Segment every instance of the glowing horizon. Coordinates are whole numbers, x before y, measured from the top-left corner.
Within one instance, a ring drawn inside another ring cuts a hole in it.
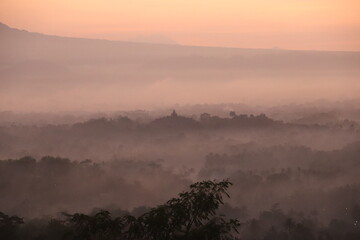
[[[79,0],[75,2],[52,0],[34,0],[30,2],[25,0],[3,0],[0,4],[0,21],[12,27],[40,33],[64,36],[108,39],[113,40],[124,40],[144,37],[157,36],[186,45],[218,46],[229,47],[258,48],[269,48],[276,47],[288,49],[343,50],[356,51],[360,50],[360,2],[353,0],[329,0],[305,1],[293,0],[289,1],[277,0],[260,1],[222,0],[196,1],[135,0],[130,2],[109,0]]]

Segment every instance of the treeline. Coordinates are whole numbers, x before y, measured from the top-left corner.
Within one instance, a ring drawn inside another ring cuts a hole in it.
[[[97,119],[92,119],[85,122],[79,123],[73,125],[73,129],[97,129],[103,132],[107,132],[110,130],[115,131],[138,130],[147,131],[163,129],[168,130],[182,130],[187,129],[191,130],[198,129],[218,129],[236,127],[242,127],[246,128],[251,127],[265,127],[283,124],[283,122],[277,121],[267,117],[265,114],[255,115],[250,115],[242,114],[238,115],[234,112],[229,112],[230,118],[224,118],[211,115],[207,113],[202,113],[197,121],[195,118],[178,115],[174,110],[171,115],[155,119],[145,123],[141,123],[126,117],[120,116],[114,119],[101,118]]]
[[[37,126],[31,125],[22,125],[0,126],[0,159],[17,158],[28,155],[39,157],[48,155],[55,156],[63,156],[78,160],[89,158],[98,161],[108,160],[115,156],[128,157],[136,156],[143,159],[149,156],[154,158],[177,159],[189,160],[189,162],[199,162],[211,149],[222,152],[224,148],[249,142],[254,142],[267,145],[271,144],[276,145],[286,144],[307,146],[312,148],[323,149],[339,148],[351,142],[359,140],[359,131],[347,129],[340,129],[314,125],[310,126],[292,124],[274,120],[263,114],[257,115],[243,115],[232,112],[229,117],[219,117],[204,113],[197,119],[178,115],[175,112],[169,116],[147,121],[134,120],[127,117],[107,118],[100,118],[74,124]]]
[[[141,206],[153,206],[174,195],[195,179],[216,179],[229,178],[236,186],[230,190],[232,196],[230,203],[237,207],[247,206],[248,210],[238,214],[246,212],[247,216],[252,217],[269,208],[276,203],[280,204],[285,211],[295,209],[304,213],[317,212],[317,217],[320,222],[327,223],[333,218],[346,219],[350,208],[360,202],[360,180],[358,175],[360,171],[359,150],[360,143],[355,143],[339,150],[326,152],[313,150],[302,147],[281,146],[264,148],[257,146],[251,147],[247,145],[240,148],[233,149],[234,154],[221,154],[211,153],[207,155],[205,163],[198,171],[191,168],[176,169],[165,167],[162,161],[138,161],[134,159],[115,159],[104,162],[94,162],[90,160],[76,161],[65,158],[47,156],[37,159],[30,157],[25,157],[18,159],[0,160],[0,205],[2,211],[27,217],[32,217],[56,213],[61,210],[87,212],[94,207],[100,207],[130,209]]]
[[[358,157],[360,146],[360,141],[356,141],[339,149],[328,151],[324,151],[313,149],[309,147],[293,145],[285,145],[265,146],[254,143],[249,143],[241,145],[233,145],[228,147],[228,153],[210,153],[206,155],[204,167],[201,174],[205,177],[216,177],[217,172],[228,176],[236,170],[251,170],[261,172],[265,174],[276,169],[286,170],[290,167],[302,172],[308,176],[312,175],[319,178],[328,176],[332,178],[342,175],[355,175],[357,170],[360,169],[360,161]],[[300,168],[308,168],[309,171],[306,171]]]
[[[54,125],[50,124],[40,126],[15,124],[7,126],[0,126],[0,154],[26,145],[31,147],[31,143],[38,143],[42,145],[38,151],[44,150],[50,141],[53,149],[60,145],[65,145],[64,138],[75,142],[81,140],[101,139],[101,141],[126,140],[130,137],[134,138],[139,137],[139,140],[145,140],[154,134],[161,135],[175,133],[193,133],[204,131],[235,129],[235,128],[245,130],[263,128],[269,129],[280,126],[287,126],[286,124],[269,118],[264,114],[256,115],[237,115],[233,112],[229,118],[222,118],[205,113],[197,120],[191,117],[180,116],[174,111],[171,115],[151,120],[145,122],[131,119],[125,116],[121,116],[114,118],[106,118],[104,117],[91,119],[86,121],[72,124],[66,124]]]
[[[233,181],[236,187],[232,190],[232,203],[238,206],[245,205],[252,209],[263,209],[277,202],[286,210],[294,209],[307,213],[316,212],[318,220],[322,222],[329,222],[332,218],[347,219],[349,209],[360,202],[360,161],[359,156],[360,142],[356,142],[341,149],[330,151],[321,151],[299,146],[274,146],[265,148],[255,145],[247,145],[240,148],[232,149],[233,154],[223,154],[211,153],[207,155],[205,163],[199,174],[200,178],[208,179],[228,177]]]
[[[110,212],[106,210],[97,210],[89,214],[77,213],[73,214],[63,213],[58,217],[26,220],[0,212],[0,238],[8,240],[59,240],[63,239],[84,240],[190,240],[220,240],[224,239],[243,240],[356,240],[360,238],[360,205],[352,206],[346,219],[332,219],[327,225],[319,222],[315,212],[308,215],[293,210],[286,213],[275,204],[269,210],[263,211],[255,218],[246,219],[246,215],[240,215],[236,218],[232,218],[223,214],[227,212],[235,216],[238,209],[225,204],[224,197],[229,196],[228,188],[233,184],[227,180],[219,181],[205,181],[191,184],[189,190],[181,193],[176,197],[157,207],[146,209],[140,213],[119,211]]]
[[[104,132],[115,131],[132,131],[136,130],[141,131],[147,131],[163,129],[168,130],[187,130],[203,129],[208,130],[234,128],[244,128],[279,127],[308,127],[316,129],[321,128],[329,128],[359,131],[359,126],[355,121],[345,120],[344,121],[330,124],[309,123],[309,124],[298,122],[300,123],[288,123],[270,118],[263,113],[257,115],[251,114],[238,114],[234,111],[229,111],[229,117],[222,117],[205,113],[199,114],[199,116],[193,115],[190,117],[177,114],[174,109],[170,115],[153,119],[141,120],[135,119],[120,115],[120,116],[113,118],[99,117],[101,118],[93,118],[86,121],[64,125],[57,125],[60,126],[71,126],[73,130],[84,130],[93,129]]]
[[[89,215],[77,213],[73,214],[63,213],[63,218],[52,219],[44,225],[31,221],[23,227],[18,225],[24,224],[24,220],[16,216],[8,216],[0,211],[0,238],[9,240],[24,239],[48,239],[103,240],[173,240],[177,239],[196,240],[202,239],[206,240],[219,239],[235,239],[232,233],[238,233],[237,229],[240,225],[239,221],[235,219],[227,219],[223,216],[216,213],[220,206],[224,204],[224,196],[229,197],[227,190],[232,184],[227,180],[218,182],[216,181],[205,181],[191,184],[188,191],[181,192],[177,198],[173,198],[163,204],[149,210],[139,216],[134,216],[128,213],[123,214],[117,217],[112,217],[109,211],[101,210],[92,215]]]
[[[25,157],[14,160],[10,159],[0,161],[0,210],[27,217],[46,215],[55,213],[62,210],[86,212],[95,206],[106,207],[116,206],[125,209],[129,209],[143,205],[155,205],[174,195],[191,182],[184,176],[165,169],[157,162],[149,162],[123,159],[102,163],[95,163],[90,160],[74,161],[64,158],[47,156],[37,160],[31,157]]]

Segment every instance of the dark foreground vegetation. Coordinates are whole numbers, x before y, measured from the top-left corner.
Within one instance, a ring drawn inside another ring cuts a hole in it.
[[[228,181],[215,182],[211,181],[203,181],[191,185],[189,191],[180,193],[177,198],[173,198],[164,204],[151,209],[138,217],[127,214],[117,217],[112,217],[109,211],[101,210],[91,215],[82,214],[78,213],[72,214],[63,213],[63,219],[52,219],[47,223],[43,225],[35,221],[31,221],[23,226],[19,226],[24,223],[22,219],[16,216],[10,216],[0,213],[0,239],[69,239],[84,240],[101,239],[105,240],[126,239],[166,240],[177,239],[234,239],[231,232],[236,231],[240,224],[237,219],[231,219],[227,220],[216,212],[220,205],[224,204],[223,195],[229,196],[226,189],[232,184]]]
[[[34,219],[26,221],[17,216],[10,216],[0,212],[0,238],[6,240],[28,239],[33,240],[55,240],[60,239],[87,240],[123,240],[127,239],[142,240],[167,240],[178,239],[195,240],[246,239],[251,240],[255,239],[272,240],[313,240],[356,240],[360,239],[360,205],[355,205],[349,212],[348,219],[344,220],[333,219],[328,225],[323,225],[318,222],[315,214],[304,216],[293,212],[286,214],[275,205],[268,211],[264,211],[256,218],[240,223],[238,219],[230,219],[221,213],[220,207],[224,205],[224,195],[230,197],[227,191],[232,183],[227,180],[219,181],[203,181],[190,185],[190,189],[179,194],[177,198],[173,198],[165,203],[154,208],[148,209],[138,216],[123,212],[111,213],[106,210],[100,210],[88,215],[80,213],[71,214],[63,212],[59,218],[50,218]]]

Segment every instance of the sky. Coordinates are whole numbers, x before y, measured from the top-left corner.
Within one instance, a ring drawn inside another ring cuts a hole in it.
[[[64,36],[121,40],[151,41],[189,45],[235,47],[246,48],[274,48],[295,49],[360,51],[360,0],[209,0],[113,0],[0,0],[0,22],[15,28],[24,29],[29,31]]]

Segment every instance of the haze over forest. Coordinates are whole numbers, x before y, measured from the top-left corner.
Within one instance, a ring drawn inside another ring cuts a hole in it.
[[[0,239],[13,240],[19,239],[148,240],[194,239],[199,240],[241,239],[246,240],[360,240],[360,52],[237,48],[194,46],[63,37],[30,32],[0,24]]]
[[[262,105],[273,105],[293,103],[302,103],[322,99],[333,101],[357,99],[360,89],[359,80],[360,72],[360,52],[297,51],[276,49],[244,49],[154,44],[58,37],[17,30],[1,24],[0,29],[1,40],[0,49],[1,98],[0,106],[3,110],[30,111],[94,111],[148,109],[169,107],[175,104],[197,104],[240,103]]]

